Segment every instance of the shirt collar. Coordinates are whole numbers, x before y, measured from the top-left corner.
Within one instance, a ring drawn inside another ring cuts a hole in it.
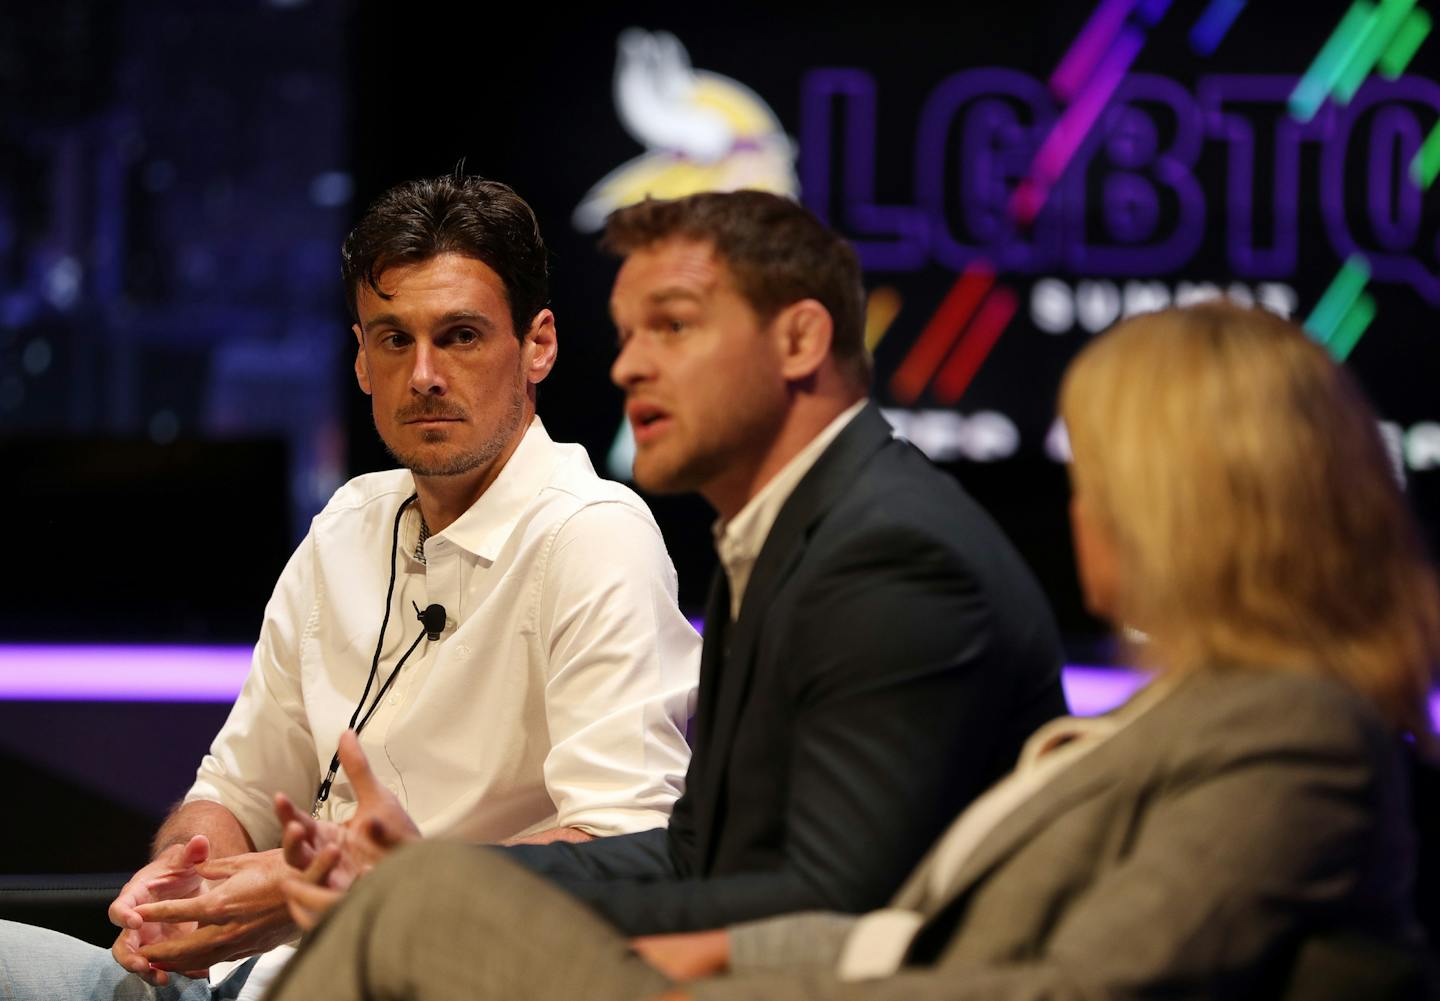
[[[747,568],[757,557],[780,511],[796,487],[838,435],[863,408],[867,400],[862,398],[840,414],[809,442],[731,519],[717,519],[712,527],[717,553],[732,580],[732,593],[735,589],[735,571],[741,564]]]
[[[558,457],[549,437],[537,415],[495,479],[471,507],[443,531],[432,534],[426,545],[428,550],[443,539],[478,558],[494,562],[522,514],[527,510],[533,498],[550,482]],[[413,541],[407,553],[413,557],[413,546],[419,535],[420,513],[417,503],[406,516],[405,537]]]

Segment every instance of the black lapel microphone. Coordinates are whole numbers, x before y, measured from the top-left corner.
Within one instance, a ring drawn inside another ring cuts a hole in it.
[[[362,717],[361,713],[378,672],[378,666],[390,612],[397,572],[398,538],[401,521],[408,506],[417,500],[418,495],[413,494],[402,503],[394,521],[389,583],[387,587],[385,611],[370,670],[362,695],[351,717],[348,728],[355,731],[358,736],[378,708],[408,658],[423,639],[437,641],[446,624],[447,614],[443,606],[433,602],[423,610],[413,601],[412,606],[423,629],[401,657],[377,693],[374,700]],[[311,813],[312,817],[317,817],[321,807],[328,797],[340,765],[338,748],[317,791]]]
[[[417,605],[417,617],[424,627],[426,638],[431,641],[437,641],[446,624],[447,614],[443,606],[437,603],[432,603],[423,610],[419,610]]]

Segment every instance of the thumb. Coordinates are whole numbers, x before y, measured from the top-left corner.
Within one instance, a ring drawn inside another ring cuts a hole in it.
[[[191,867],[196,866],[206,861],[209,856],[210,847],[207,836],[202,835],[195,835],[186,844],[182,853],[182,865]]]
[[[371,803],[382,794],[382,789],[371,768],[354,731],[346,730],[341,736],[339,742],[339,755],[341,763],[355,792],[358,804]]]

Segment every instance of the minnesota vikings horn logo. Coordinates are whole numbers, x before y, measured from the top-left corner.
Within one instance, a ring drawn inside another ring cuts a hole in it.
[[[609,173],[591,189],[573,213],[573,222],[580,231],[597,231],[611,211],[650,197],[675,198],[702,191],[756,188],[794,197],[799,193],[794,167],[795,145],[782,129],[776,115],[756,93],[739,82],[717,74],[693,69],[686,49],[673,34],[631,28],[619,35],[614,89],[615,101],[623,127],[648,151]]]

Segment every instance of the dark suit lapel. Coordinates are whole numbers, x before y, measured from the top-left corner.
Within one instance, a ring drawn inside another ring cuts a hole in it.
[[[693,805],[696,836],[695,855],[690,861],[696,872],[706,871],[711,835],[717,801],[712,763],[718,759],[711,739],[721,676],[727,647],[730,610],[730,591],[723,567],[717,566],[713,574],[703,620],[703,640],[698,684],[699,695],[692,727],[692,755],[687,774],[685,794]]]
[[[698,748],[704,747],[709,737],[719,685],[719,678],[728,641],[728,630],[730,614],[730,592],[727,577],[722,566],[717,566],[713,573],[703,619],[703,638],[699,676],[699,695],[694,723],[694,737],[692,743]]]
[[[891,437],[891,430],[873,403],[866,406],[840,433],[798,484],[782,508],[764,542],[747,584],[738,620],[729,626],[723,664],[712,665],[712,686],[707,706],[703,661],[702,674],[701,716],[706,716],[711,705],[715,710],[703,726],[706,760],[703,772],[708,804],[700,817],[701,861],[708,869],[716,821],[715,808],[724,795],[727,764],[735,730],[748,697],[756,665],[756,651],[774,598],[803,556],[811,529],[837,501],[873,454]],[[718,613],[728,619],[728,606]],[[707,642],[711,621],[707,615]],[[706,656],[710,656],[710,644],[706,642]]]

